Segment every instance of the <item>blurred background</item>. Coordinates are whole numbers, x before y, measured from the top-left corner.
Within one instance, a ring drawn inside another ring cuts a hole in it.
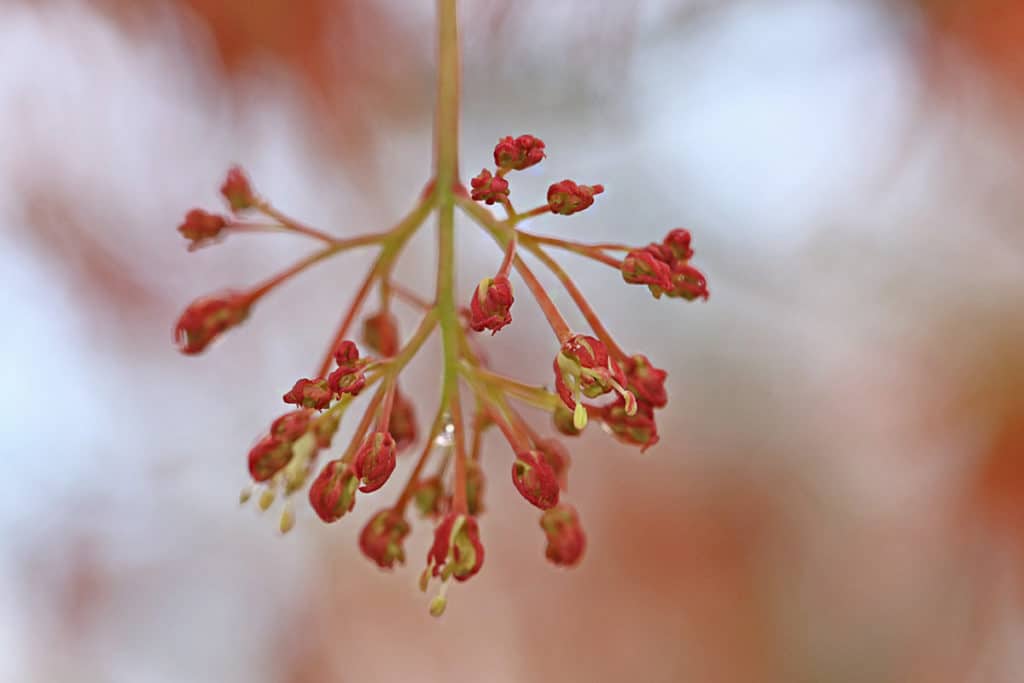
[[[1024,681],[1024,129],[1024,5],[1017,0],[698,0],[464,2],[463,172],[483,167],[498,136],[529,132],[546,140],[550,158],[514,183],[523,206],[563,176],[608,187],[593,209],[572,220],[537,219],[530,229],[559,236],[646,244],[682,224],[690,229],[713,295],[706,305],[654,300],[607,269],[564,259],[621,343],[669,370],[670,405],[660,417],[662,443],[643,455],[594,431],[574,442],[570,496],[590,538],[582,566],[567,572],[546,563],[535,513],[507,484],[508,450],[493,433],[487,438],[488,509],[481,526],[488,559],[481,575],[451,591],[448,613],[435,622],[415,584],[431,534],[420,522],[407,543],[408,565],[388,576],[359,554],[355,537],[377,500],[329,527],[301,508],[297,529],[280,538],[276,514],[237,505],[247,450],[281,408],[278,396],[315,365],[367,258],[348,254],[271,294],[248,323],[198,360],[177,354],[169,330],[187,301],[213,290],[252,283],[305,254],[311,245],[290,236],[237,237],[191,255],[174,228],[193,205],[218,210],[217,187],[231,162],[244,164],[258,189],[284,210],[330,232],[353,234],[385,227],[408,210],[429,172],[434,58],[433,2],[398,0],[37,0],[0,2],[0,270],[7,327],[0,339],[0,452],[10,475],[0,503],[0,680],[15,682],[613,681],[986,683]],[[553,345],[525,295],[512,328],[483,342],[496,367],[534,382],[546,382]],[[461,291],[468,292],[501,256],[467,224],[459,235]],[[437,371],[428,358],[405,384],[422,420],[433,412]],[[434,267],[429,229],[398,271],[413,286],[429,287]]]

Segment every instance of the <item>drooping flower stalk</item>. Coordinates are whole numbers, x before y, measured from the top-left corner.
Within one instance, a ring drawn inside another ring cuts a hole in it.
[[[586,540],[575,509],[564,502],[570,457],[563,443],[541,433],[517,408],[518,403],[548,414],[557,432],[577,436],[590,421],[599,421],[612,436],[645,450],[659,441],[654,413],[667,405],[666,374],[643,355],[624,351],[553,251],[562,250],[610,266],[625,283],[646,285],[655,298],[707,299],[706,277],[692,265],[691,233],[679,228],[645,247],[614,243],[588,243],[521,230],[522,221],[590,211],[606,188],[565,179],[550,185],[544,202],[521,213],[513,205],[511,187],[515,173],[542,163],[549,149],[535,135],[501,136],[493,151],[494,168],[484,168],[466,189],[459,176],[460,58],[456,0],[437,0],[438,55],[433,174],[410,211],[388,230],[347,238],[336,237],[288,216],[255,190],[241,167],[231,167],[221,189],[232,215],[224,216],[193,208],[179,227],[191,250],[221,242],[229,234],[286,233],[315,240],[322,248],[259,284],[199,298],[184,311],[174,330],[181,352],[198,354],[247,319],[255,303],[318,262],[365,246],[377,249],[341,318],[314,376],[295,380],[282,398],[295,409],[276,418],[249,453],[248,466],[261,510],[285,497],[279,528],[286,533],[295,525],[294,494],[305,490],[311,507],[324,522],[338,522],[363,498],[389,485],[400,454],[419,436],[412,402],[399,387],[400,376],[436,329],[440,335],[439,397],[417,461],[393,505],[377,511],[359,534],[359,547],[379,568],[390,569],[405,562],[404,540],[410,532],[409,506],[437,524],[420,585],[437,578],[442,586],[429,605],[435,617],[445,611],[450,580],[465,581],[481,570],[485,556],[478,516],[485,510],[485,470],[492,469],[482,436],[495,425],[511,446],[512,483],[525,500],[544,511],[540,520],[549,561],[564,567],[579,563]],[[518,276],[554,332],[537,341],[551,347],[554,392],[492,370],[474,333],[503,331],[513,322],[513,276]],[[462,214],[497,242],[494,276],[483,279],[467,297],[456,291],[456,213]],[[436,213],[437,255],[436,282],[433,301],[403,285],[395,263],[410,239]],[[535,259],[561,283],[590,331],[573,328],[524,257]],[[359,403],[363,410],[350,443],[317,469],[321,452],[326,458],[342,420]],[[391,305],[398,298],[423,313],[419,325],[404,341]],[[373,291],[380,293],[378,310],[363,312]],[[362,347],[350,336],[361,319]],[[500,204],[503,218],[485,207]],[[241,496],[243,503],[255,492],[248,488]]]

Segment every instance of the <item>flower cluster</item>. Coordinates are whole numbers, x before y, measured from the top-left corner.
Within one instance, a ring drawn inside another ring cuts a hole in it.
[[[613,268],[628,283],[646,285],[653,294],[690,301],[708,298],[706,278],[692,264],[691,233],[679,228],[645,247],[577,242],[525,231],[522,222],[549,214],[567,216],[589,209],[605,188],[564,179],[550,185],[544,203],[521,212],[513,206],[509,175],[539,165],[547,155],[544,142],[531,135],[501,137],[493,151],[494,169],[483,169],[465,189],[457,180],[452,138],[440,138],[436,174],[409,213],[388,230],[346,238],[334,237],[290,218],[257,193],[241,168],[231,167],[221,189],[231,215],[224,216],[197,209],[189,211],[179,229],[191,249],[222,241],[230,233],[268,232],[303,236],[320,242],[320,249],[253,287],[201,297],[185,308],[174,330],[179,349],[186,354],[200,354],[227,331],[243,323],[259,301],[285,281],[332,256],[371,246],[377,251],[312,375],[292,380],[282,400],[293,409],[274,419],[249,452],[248,467],[253,484],[242,493],[243,502],[256,493],[260,509],[267,510],[284,497],[279,529],[287,533],[295,524],[294,494],[305,491],[311,509],[327,524],[342,519],[366,496],[380,496],[398,468],[401,454],[419,440],[422,446],[395,498],[372,514],[359,535],[359,549],[379,568],[390,570],[406,561],[404,544],[416,516],[434,524],[434,537],[420,581],[424,591],[431,580],[442,584],[429,609],[436,617],[445,610],[450,579],[463,583],[481,571],[485,557],[480,520],[486,509],[487,482],[484,435],[493,426],[508,443],[511,485],[539,512],[546,557],[557,566],[575,566],[584,554],[586,539],[576,509],[565,502],[571,458],[563,441],[540,433],[522,411],[525,406],[549,415],[555,432],[574,438],[595,420],[619,440],[645,450],[659,441],[654,412],[667,406],[666,373],[642,354],[624,352],[552,252],[567,251]],[[536,303],[551,327],[552,390],[493,371],[479,349],[487,338],[473,333],[502,331],[512,323],[514,275]],[[495,241],[503,255],[495,270],[462,298],[455,291],[454,212],[461,211]],[[440,395],[430,427],[420,431],[412,401],[399,390],[399,376],[436,330],[441,335]],[[432,301],[403,286],[396,272],[396,262],[409,240],[435,211],[438,215],[438,285]],[[569,323],[523,257],[532,256],[560,281],[588,329],[580,332]],[[332,444],[341,424],[357,405],[361,411],[347,446],[333,453]],[[420,322],[410,334],[402,335],[392,308],[400,304],[419,312]],[[379,310],[363,311],[373,292],[379,292]],[[350,334],[361,321],[361,348]],[[497,216],[484,206],[499,204],[505,215]],[[457,95],[458,87],[440,90]]]

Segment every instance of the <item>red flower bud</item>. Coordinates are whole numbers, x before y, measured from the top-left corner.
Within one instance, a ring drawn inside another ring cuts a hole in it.
[[[501,177],[492,175],[489,170],[483,169],[477,176],[471,179],[471,198],[475,201],[484,201],[487,205],[492,205],[497,202],[500,203],[507,199],[510,193],[508,181]]]
[[[363,326],[363,341],[366,347],[382,357],[393,357],[398,351],[400,342],[397,321],[389,312],[383,311],[365,318]]]
[[[660,441],[655,420],[652,406],[641,402],[635,414],[631,415],[627,413],[624,401],[620,399],[602,409],[601,418],[608,431],[621,441],[625,443],[641,446],[641,453]]]
[[[503,275],[498,275],[493,278],[486,278],[481,281],[475,291],[470,303],[470,309],[471,313],[470,326],[474,331],[481,332],[486,329],[491,330],[493,334],[511,322],[510,308],[514,301],[512,286],[509,278]]]
[[[549,509],[558,503],[559,495],[559,489],[554,472],[545,460],[543,455],[536,451],[529,451],[518,454],[512,468],[512,477],[514,485],[520,493],[527,501],[541,509]]]
[[[309,429],[311,414],[310,410],[297,410],[285,414],[277,418],[272,424],[270,430],[270,434],[277,436],[286,441],[293,442],[303,435]]]
[[[568,450],[561,442],[553,438],[538,440],[535,444],[536,451],[541,454],[545,463],[550,467],[561,490],[567,490],[567,482],[568,470],[571,460]]]
[[[175,327],[175,339],[180,351],[188,355],[200,353],[225,331],[243,322],[248,316],[251,299],[248,293],[227,291],[222,293],[200,298],[191,303],[181,315]]]
[[[354,368],[350,366],[338,368],[329,374],[326,383],[333,394],[350,394],[354,396],[358,395],[365,386],[365,374],[362,368]]]
[[[672,288],[672,272],[669,264],[659,259],[657,254],[649,248],[631,251],[622,262],[621,271],[624,280],[630,284],[640,284],[650,286],[655,297],[659,297],[663,290],[668,290]]]
[[[580,561],[586,545],[586,539],[575,510],[570,505],[562,504],[545,511],[540,520],[540,525],[547,537],[546,557],[552,562],[557,565],[566,567],[575,565]]]
[[[484,559],[484,549],[480,541],[476,518],[472,516],[448,513],[435,529],[434,541],[427,557],[428,573],[433,576],[439,576],[445,581],[452,577],[459,581],[465,581],[477,573],[482,566]]]
[[[699,298],[707,300],[709,296],[706,278],[699,270],[683,262],[677,262],[673,267],[672,279],[673,287],[665,293],[670,297],[677,297],[692,301]]]
[[[667,403],[668,399],[665,384],[667,372],[652,365],[646,356],[638,354],[633,356],[625,362],[624,367],[627,387],[631,390],[639,402],[647,404],[654,408],[663,408]]]
[[[221,189],[221,193],[228,202],[233,211],[239,211],[253,207],[257,202],[248,179],[240,166],[235,165],[230,168]]]
[[[292,389],[283,396],[284,402],[301,407],[322,410],[329,406],[334,396],[334,392],[330,388],[327,381],[321,379],[313,380],[304,378],[296,381]]]
[[[414,503],[423,517],[435,517],[441,514],[445,508],[445,492],[444,485],[440,477],[434,476],[419,482],[414,491]]]
[[[571,215],[587,209],[594,203],[594,196],[604,191],[603,185],[598,184],[593,186],[579,185],[570,180],[563,180],[550,186],[547,195],[548,206],[552,213],[563,215]]]
[[[386,509],[375,514],[364,527],[360,535],[359,544],[360,548],[365,555],[383,569],[392,569],[396,563],[404,565],[405,557],[402,543],[410,531],[410,526],[398,511],[391,509]]]
[[[292,457],[292,442],[275,435],[266,435],[251,449],[248,459],[249,470],[253,480],[257,482],[266,481],[272,477],[289,463]]]
[[[387,429],[395,441],[397,451],[400,452],[416,441],[417,436],[417,428],[414,408],[411,402],[402,394],[396,391]]]
[[[179,233],[190,241],[188,251],[193,251],[205,245],[216,242],[221,232],[227,225],[227,221],[223,216],[209,213],[201,209],[192,209],[187,213],[184,221],[178,228]]]
[[[334,358],[337,365],[342,368],[347,368],[356,367],[360,358],[359,350],[356,344],[349,340],[343,340],[338,345],[334,352]]]
[[[368,436],[357,452],[354,462],[354,469],[363,485],[358,489],[365,493],[376,491],[384,485],[395,468],[396,464],[396,443],[390,434],[386,432],[376,432]]]
[[[506,170],[523,170],[539,163],[545,158],[545,145],[543,141],[531,135],[522,135],[514,139],[510,136],[500,139],[494,149],[494,162],[500,168]]]
[[[332,460],[326,464],[312,484],[309,491],[310,504],[324,522],[331,523],[338,520],[354,507],[356,489],[358,485],[358,478],[351,466],[344,463],[340,460]]]
[[[695,254],[691,247],[691,235],[689,231],[681,228],[677,228],[669,232],[663,241],[662,245],[664,250],[671,255],[671,261],[688,261]]]

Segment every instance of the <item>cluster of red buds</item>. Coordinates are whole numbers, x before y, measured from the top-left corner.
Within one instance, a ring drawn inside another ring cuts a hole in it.
[[[296,409],[275,419],[249,452],[249,473],[260,489],[259,506],[267,510],[281,493],[286,499],[306,488],[310,505],[323,522],[336,522],[354,508],[358,498],[383,488],[395,470],[400,452],[417,440],[418,430],[411,402],[398,390],[399,374],[438,326],[445,337],[448,369],[474,393],[475,412],[466,438],[461,411],[450,382],[410,475],[394,503],[373,514],[358,538],[361,551],[385,570],[405,562],[403,543],[411,529],[407,511],[411,501],[420,517],[437,521],[421,584],[439,578],[442,588],[429,607],[432,614],[444,612],[448,580],[465,581],[480,571],[485,556],[477,519],[484,509],[485,476],[481,461],[483,432],[497,425],[512,450],[511,482],[525,500],[540,510],[548,560],[563,567],[578,564],[586,546],[577,511],[563,501],[570,459],[563,442],[537,433],[514,402],[547,411],[557,432],[575,437],[594,419],[616,438],[645,450],[659,440],[654,411],[667,405],[666,374],[641,354],[627,354],[618,345],[550,250],[567,250],[616,268],[627,282],[647,285],[656,297],[707,298],[706,278],[691,265],[690,232],[674,229],[662,241],[640,249],[616,244],[588,244],[529,233],[518,227],[523,220],[548,213],[566,215],[587,209],[603,189],[566,180],[551,185],[546,203],[522,213],[513,208],[506,175],[541,163],[545,143],[531,135],[502,138],[494,149],[495,172],[485,169],[474,179],[471,197],[456,187],[452,203],[477,222],[503,248],[503,258],[493,277],[483,279],[471,294],[467,307],[457,306],[451,292],[439,291],[435,302],[426,301],[400,284],[392,272],[397,254],[440,202],[436,185],[430,184],[415,208],[389,231],[346,239],[334,238],[290,219],[254,192],[242,170],[232,167],[221,190],[233,213],[229,218],[193,209],[179,229],[193,247],[221,239],[228,232],[273,231],[306,235],[325,243],[322,249],[253,288],[199,298],[188,307],[177,322],[176,337],[182,353],[199,354],[228,329],[244,322],[253,304],[280,283],[331,255],[373,244],[380,249],[314,376],[296,380],[282,399]],[[530,291],[554,331],[553,391],[493,372],[478,352],[471,332],[498,332],[512,322],[513,269]],[[574,332],[521,256],[525,251],[551,270],[565,288],[594,334]],[[352,440],[340,456],[317,465],[320,454],[328,451],[343,417],[364,390],[375,387]],[[403,344],[391,306],[397,299],[423,312],[422,321]],[[380,309],[364,316],[362,326],[363,353],[348,336],[375,284],[381,293]],[[286,501],[279,526],[284,533],[293,528],[296,512]],[[475,202],[500,203],[507,214],[500,219]],[[249,220],[257,212],[270,222]],[[251,486],[243,494],[243,502],[253,494]]]
[[[451,244],[441,248],[436,298],[430,302],[398,283],[393,266],[399,253],[434,210],[442,214],[446,193],[432,180],[414,209],[389,230],[347,239],[338,239],[290,218],[256,194],[242,169],[231,168],[221,189],[231,215],[189,211],[179,229],[192,249],[219,241],[231,232],[273,231],[298,234],[324,243],[321,249],[252,288],[202,297],[189,305],[178,320],[174,335],[182,353],[199,353],[229,329],[242,324],[261,297],[306,268],[329,257],[364,246],[379,249],[313,376],[296,380],[283,398],[296,409],[275,419],[249,452],[249,472],[254,483],[243,491],[243,503],[258,491],[259,508],[267,510],[280,495],[286,499],[279,527],[286,532],[296,524],[291,496],[306,489],[310,506],[324,522],[336,522],[353,509],[358,499],[376,493],[391,479],[400,454],[419,439],[412,402],[398,390],[399,375],[435,330],[440,329],[444,348],[441,398],[412,471],[393,503],[374,513],[359,535],[359,549],[381,568],[390,569],[406,560],[403,545],[411,530],[409,503],[423,519],[434,520],[434,537],[420,585],[438,579],[442,588],[429,605],[432,615],[443,612],[450,580],[465,582],[480,570],[484,555],[478,519],[484,509],[483,432],[496,425],[510,445],[512,483],[526,502],[540,510],[548,560],[563,567],[578,564],[587,543],[577,510],[563,502],[569,466],[568,450],[559,439],[543,436],[524,418],[517,403],[548,413],[557,432],[574,437],[595,420],[617,438],[645,450],[659,440],[653,412],[667,407],[666,372],[653,366],[644,354],[628,354],[612,338],[585,297],[550,252],[562,249],[617,269],[628,284],[646,285],[655,296],[708,299],[706,277],[691,265],[690,232],[680,228],[671,230],[662,242],[638,249],[627,245],[573,242],[524,231],[522,221],[547,214],[568,215],[589,209],[604,187],[565,180],[551,184],[545,204],[520,213],[513,207],[507,175],[540,164],[545,157],[545,142],[531,135],[501,138],[494,150],[495,170],[483,169],[472,181],[471,195],[457,182],[446,198],[499,243],[504,255],[494,275],[479,282],[464,307],[456,302]],[[472,333],[497,333],[512,322],[513,269],[542,310],[554,334],[553,389],[524,383],[489,369]],[[587,323],[592,334],[574,332],[523,257],[527,254],[551,270]],[[365,406],[350,442],[337,457],[327,458],[342,420],[357,401]],[[398,300],[422,312],[417,330],[403,340],[391,307]],[[468,387],[475,407],[467,426],[459,393]],[[362,314],[375,287],[380,293],[380,309]],[[362,350],[349,336],[360,313]],[[499,218],[478,203],[502,205],[505,215]]]
[[[654,412],[667,406],[666,373],[641,354],[624,352],[552,252],[567,251],[613,268],[627,283],[647,285],[654,295],[691,300],[708,298],[706,279],[692,264],[691,233],[672,229],[661,242],[642,247],[608,243],[592,244],[526,232],[521,223],[548,214],[569,216],[591,208],[604,187],[563,180],[550,185],[544,203],[523,212],[513,207],[509,175],[542,163],[546,144],[532,135],[501,138],[493,150],[494,169],[483,169],[466,188],[458,181],[453,104],[440,107],[437,171],[413,208],[389,230],[346,238],[334,237],[286,216],[256,191],[241,168],[231,168],[221,189],[230,211],[224,216],[193,208],[178,229],[193,249],[219,242],[232,233],[272,232],[305,236],[321,243],[321,247],[281,272],[249,288],[201,297],[186,308],[174,329],[182,353],[199,354],[230,329],[244,322],[259,300],[282,283],[329,257],[369,246],[377,251],[312,376],[296,379],[282,397],[293,409],[274,419],[250,451],[248,463],[252,484],[242,492],[243,503],[255,494],[262,511],[285,498],[279,529],[287,533],[295,524],[294,494],[305,491],[311,507],[323,522],[336,523],[368,495],[380,496],[408,447],[420,441],[419,453],[395,499],[372,514],[359,535],[359,549],[378,567],[389,570],[406,561],[404,545],[414,515],[434,524],[434,537],[421,578],[424,591],[432,579],[442,584],[429,606],[435,617],[444,612],[450,580],[467,581],[481,570],[485,557],[480,521],[486,498],[483,434],[495,426],[511,448],[510,481],[526,502],[539,509],[546,557],[557,566],[574,567],[584,555],[586,540],[576,509],[565,502],[571,456],[561,440],[540,434],[522,412],[523,406],[547,413],[556,432],[573,438],[595,420],[619,440],[645,450],[659,441]],[[486,339],[472,333],[498,333],[512,323],[513,275],[528,290],[552,329],[553,388],[533,385],[494,371],[479,350]],[[454,212],[461,211],[496,242],[503,255],[495,271],[463,298],[455,293]],[[419,430],[412,403],[399,389],[400,375],[435,331],[440,331],[442,350],[440,397],[428,429]],[[407,288],[396,278],[395,263],[410,239],[435,211],[438,216],[438,285],[432,301]],[[547,267],[564,288],[590,330],[577,331],[569,323],[523,257]],[[440,99],[457,97],[458,60],[442,45]],[[347,446],[333,453],[332,444],[341,424],[358,404],[362,412]],[[415,309],[422,317],[413,332],[403,336],[391,308],[398,304]],[[439,0],[443,21],[454,22],[454,2]],[[372,292],[379,291],[379,309],[364,311]],[[350,337],[361,318],[361,346]],[[483,205],[502,205],[503,217]]]

